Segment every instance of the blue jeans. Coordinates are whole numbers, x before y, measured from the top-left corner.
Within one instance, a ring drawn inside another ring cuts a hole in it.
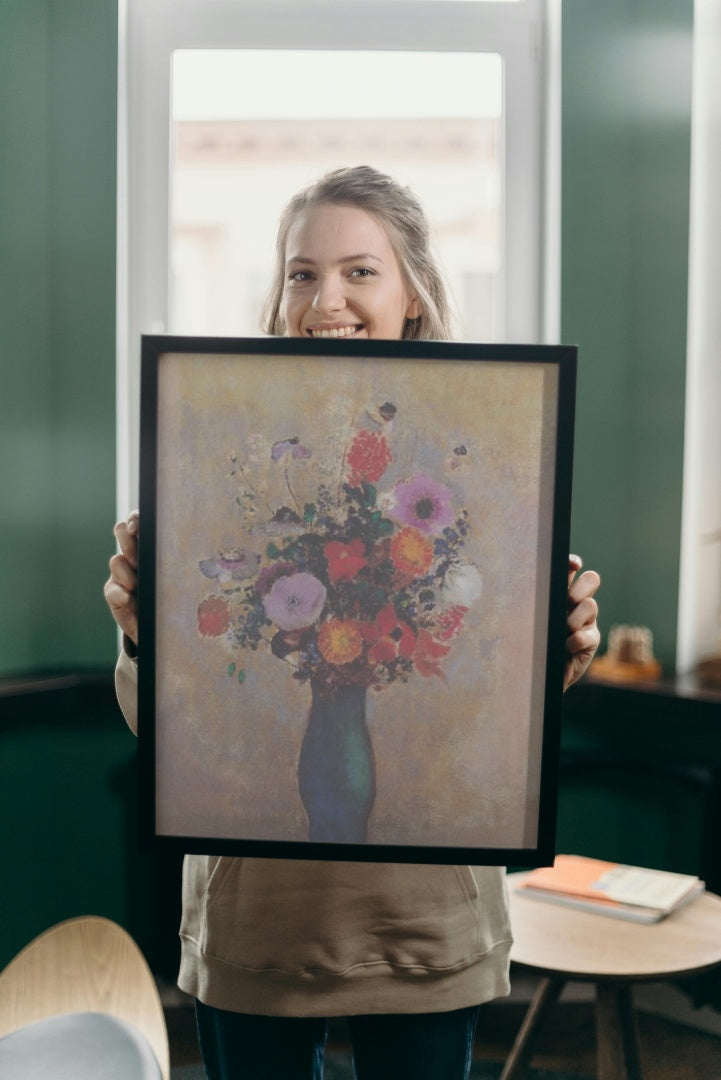
[[[258,1016],[224,1011],[195,1002],[201,1055],[208,1080],[321,1080],[327,1032],[326,1018],[293,1018]],[[352,1044],[356,1080],[467,1080],[471,1066],[474,1035],[479,1011],[478,1006],[444,1013],[351,1016],[348,1020]]]

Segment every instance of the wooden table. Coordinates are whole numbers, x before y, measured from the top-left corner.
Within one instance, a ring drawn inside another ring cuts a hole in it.
[[[721,965],[721,898],[708,891],[660,922],[649,925],[598,915],[526,897],[515,888],[525,874],[508,874],[514,944],[510,959],[542,976],[503,1071],[500,1080],[520,1080],[531,1058],[536,1033],[568,981],[594,982],[596,989],[596,1020],[599,1080],[642,1080],[636,1019],[632,999],[632,984],[699,974]]]

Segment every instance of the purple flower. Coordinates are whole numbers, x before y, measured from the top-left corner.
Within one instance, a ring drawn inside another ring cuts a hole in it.
[[[244,552],[238,549],[224,549],[219,553],[219,557],[199,561],[199,568],[206,577],[217,580],[223,586],[251,577],[255,574],[260,560],[259,554],[246,557]]]
[[[271,450],[271,457],[273,461],[283,460],[290,452],[293,458],[308,459],[311,455],[309,450],[300,444],[299,437],[295,435],[290,438],[273,443]]]
[[[437,536],[454,520],[451,504],[452,491],[425,473],[419,473],[410,480],[398,482],[393,490],[394,504],[390,512],[392,518],[404,525],[413,527],[427,534]]]
[[[280,577],[292,575],[295,571],[295,564],[288,562],[276,562],[261,569],[257,576],[255,584],[255,589],[259,596],[263,597],[269,592],[272,586]]]
[[[297,630],[312,625],[318,618],[324,606],[326,598],[326,588],[317,578],[305,571],[291,575],[278,578],[262,601],[267,615],[281,630],[290,631]]]

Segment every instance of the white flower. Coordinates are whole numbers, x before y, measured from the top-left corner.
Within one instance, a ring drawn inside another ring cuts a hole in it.
[[[441,599],[443,606],[461,605],[469,608],[474,601],[479,599],[482,593],[482,577],[476,566],[470,563],[465,563],[458,566],[452,566],[447,572],[441,592]]]

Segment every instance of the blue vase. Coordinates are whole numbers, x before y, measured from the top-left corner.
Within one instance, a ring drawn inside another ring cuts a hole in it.
[[[299,793],[309,820],[309,841],[362,844],[367,841],[368,822],[375,798],[375,760],[366,721],[366,686],[346,686],[331,690],[319,686],[311,680],[312,699],[306,732],[302,744],[298,768]]]

